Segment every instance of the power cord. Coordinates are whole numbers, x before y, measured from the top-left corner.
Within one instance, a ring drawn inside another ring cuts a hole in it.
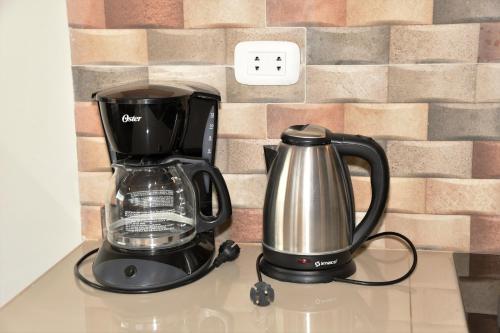
[[[234,260],[238,258],[240,251],[240,247],[233,240],[227,240],[220,245],[217,257],[211,262],[209,261],[196,272],[184,278],[168,284],[161,286],[135,290],[131,290],[115,287],[105,286],[89,280],[81,274],[80,269],[81,264],[88,258],[99,250],[99,248],[93,249],[81,257],[74,266],[74,274],[80,281],[89,286],[102,291],[126,294],[142,294],[153,293],[176,288],[187,284],[203,277],[219,266],[226,262]]]
[[[418,257],[417,251],[414,245],[409,238],[399,233],[390,231],[386,231],[368,237],[365,242],[384,237],[395,237],[404,241],[408,246],[412,252],[413,260],[411,267],[405,274],[398,278],[386,281],[366,281],[343,278],[332,277],[331,281],[367,286],[383,286],[396,284],[408,278],[414,271],[416,269]],[[262,306],[266,306],[272,303],[275,297],[275,293],[271,285],[263,281],[259,265],[263,257],[262,253],[257,257],[256,264],[256,270],[258,281],[252,288],[250,291],[250,298],[255,305]]]

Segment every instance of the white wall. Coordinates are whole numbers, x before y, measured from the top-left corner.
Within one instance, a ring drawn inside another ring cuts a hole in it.
[[[0,0],[0,307],[53,265],[81,242],[77,175],[76,142],[74,127],[73,101],[69,40],[65,0]]]

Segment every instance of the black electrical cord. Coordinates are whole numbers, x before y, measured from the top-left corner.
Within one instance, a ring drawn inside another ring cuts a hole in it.
[[[413,273],[417,266],[418,256],[417,251],[414,245],[409,238],[399,233],[390,231],[386,231],[371,236],[367,238],[365,242],[368,241],[387,236],[395,237],[403,240],[409,247],[412,253],[413,259],[412,264],[410,268],[405,274],[398,278],[392,280],[384,281],[367,281],[357,280],[345,278],[333,278],[332,281],[354,284],[358,285],[371,286],[383,286],[396,284],[403,281],[407,278]]]
[[[409,270],[405,274],[398,278],[386,281],[366,281],[343,278],[332,277],[332,281],[367,286],[383,286],[396,284],[408,278],[413,273],[417,266],[418,256],[416,248],[409,238],[399,233],[390,231],[386,231],[368,237],[365,242],[384,237],[395,237],[404,241],[411,250],[413,258],[413,262]],[[268,305],[274,301],[274,292],[273,288],[262,280],[262,274],[260,268],[260,263],[263,257],[262,253],[257,257],[256,264],[256,270],[258,281],[260,281],[251,289],[250,296],[255,305],[264,306]]]
[[[228,240],[220,245],[218,255],[213,261],[209,261],[196,272],[172,283],[161,286],[147,288],[134,290],[125,289],[116,287],[106,286],[100,284],[89,280],[81,274],[80,269],[81,264],[88,258],[99,250],[99,248],[93,249],[81,257],[76,263],[74,267],[74,274],[80,281],[89,286],[102,291],[126,294],[143,294],[154,293],[168,290],[183,286],[196,280],[200,279],[225,262],[234,260],[239,256],[240,250],[239,246],[232,240]]]

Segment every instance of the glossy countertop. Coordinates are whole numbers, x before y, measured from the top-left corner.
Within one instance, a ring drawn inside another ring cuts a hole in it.
[[[0,309],[0,332],[177,332],[311,332],[467,332],[466,324],[451,252],[419,252],[419,265],[411,278],[397,285],[381,287],[368,287],[337,283],[306,285],[280,282],[264,277],[265,281],[271,283],[276,293],[276,301],[268,307],[258,307],[252,304],[249,298],[249,290],[256,281],[255,260],[260,251],[260,244],[241,244],[241,254],[237,261],[224,264],[202,279],[181,288],[154,294],[140,295],[115,294],[94,290],[77,282],[73,275],[73,266],[80,256],[98,244],[87,242],[77,248],[10,302]],[[375,280],[396,278],[410,268],[411,254],[405,250],[364,249],[356,257],[357,271],[353,278]],[[90,271],[90,265],[88,261],[82,269],[87,275]]]

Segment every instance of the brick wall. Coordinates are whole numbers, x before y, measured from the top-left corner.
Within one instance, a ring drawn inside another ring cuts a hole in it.
[[[89,96],[93,91],[120,83],[148,79],[153,82],[175,79],[198,81],[215,86],[222,94],[217,164],[223,171],[231,193],[234,209],[232,225],[224,234],[240,241],[259,241],[261,234],[261,211],[266,182],[261,145],[277,142],[281,131],[291,124],[317,123],[336,131],[372,136],[382,144],[388,156],[392,174],[390,198],[382,228],[403,232],[411,237],[419,247],[470,251],[500,251],[500,87],[500,2],[496,0],[147,0],[68,0],[76,110],[83,234],[88,238],[99,238],[99,208],[103,203],[110,169],[97,108]],[[301,47],[302,61],[301,76],[298,83],[290,86],[243,86],[235,81],[232,65],[234,46],[242,40],[283,40],[296,42]],[[369,179],[363,165],[355,160],[352,166],[356,205],[360,215],[368,208],[370,197]]]

